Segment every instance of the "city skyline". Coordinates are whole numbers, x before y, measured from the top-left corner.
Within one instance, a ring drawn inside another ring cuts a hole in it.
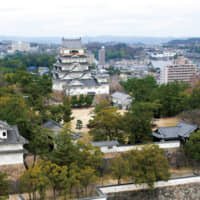
[[[92,36],[106,35],[121,36],[137,36],[172,37],[196,37],[200,36],[200,30],[198,20],[200,16],[200,3],[196,0],[187,1],[185,0],[169,0],[165,2],[156,0],[141,0],[138,2],[127,0],[119,2],[112,0],[107,1],[103,0],[67,1],[62,0],[52,1],[45,0],[41,1],[38,0],[32,1],[19,0],[17,1],[8,0],[1,3],[0,13],[1,35],[22,36],[34,36],[38,37],[51,36],[55,36],[62,37],[63,35],[67,37]]]

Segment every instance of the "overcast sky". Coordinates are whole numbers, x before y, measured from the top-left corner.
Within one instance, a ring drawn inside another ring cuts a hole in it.
[[[94,36],[102,35],[133,36],[173,36],[178,37],[183,36],[187,37],[196,36],[200,36],[200,0],[115,0],[1,0],[0,5],[0,35],[23,36],[57,36],[61,37]]]

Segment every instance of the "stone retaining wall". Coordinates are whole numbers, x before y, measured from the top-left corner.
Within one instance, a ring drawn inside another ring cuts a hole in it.
[[[4,165],[0,166],[0,172],[7,173],[8,177],[8,178],[10,181],[10,190],[15,193],[15,192],[19,192],[19,179],[20,177],[23,173],[25,169],[24,165],[22,164],[18,164],[14,165]]]
[[[14,165],[4,165],[0,166],[0,171],[6,173],[7,173],[9,179],[13,181],[17,180],[23,173],[25,169],[24,165],[22,164],[16,164]]]
[[[174,186],[159,188],[154,189],[156,190],[149,190],[133,191],[116,193],[112,193],[108,195],[107,200],[153,200],[199,200],[200,198],[200,183],[194,183],[190,184],[180,185]]]

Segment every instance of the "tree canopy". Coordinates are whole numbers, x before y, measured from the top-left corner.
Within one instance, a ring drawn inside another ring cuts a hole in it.
[[[94,140],[97,141],[116,140],[123,143],[124,142],[124,138],[122,122],[122,116],[118,113],[116,108],[115,108],[109,107],[111,108],[103,109],[99,110],[92,120],[90,120],[89,125],[90,129],[89,134],[91,134],[92,135]]]
[[[190,134],[190,138],[189,139],[186,143],[184,147],[184,149],[187,155],[192,159],[198,162],[200,162],[200,131],[196,131],[198,132],[192,132],[194,133]]]
[[[154,188],[154,182],[162,180],[167,181],[170,177],[169,169],[169,165],[167,159],[164,155],[164,151],[161,149],[156,145],[148,145],[150,146],[145,146],[141,149],[131,151],[127,154],[127,158],[129,163],[129,169],[128,173],[129,177],[131,177],[134,182],[134,183],[138,184],[147,183],[150,188]]]

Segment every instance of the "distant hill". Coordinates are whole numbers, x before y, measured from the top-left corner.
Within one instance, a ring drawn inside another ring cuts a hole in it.
[[[136,56],[142,55],[143,53],[143,48],[141,47],[131,47],[128,45],[124,43],[111,44],[109,43],[101,43],[93,42],[95,43],[90,43],[86,44],[86,48],[92,52],[93,53],[94,53],[96,58],[98,58],[98,50],[103,46],[105,46],[106,52],[106,60],[113,59],[120,59],[124,58],[127,59],[132,59]]]
[[[120,43],[139,44],[146,44],[151,45],[155,44],[156,45],[169,42],[171,40],[175,38],[169,37],[143,37],[125,36],[98,36],[92,37],[88,36],[86,37],[82,37],[84,43],[97,42],[103,43],[110,42]],[[49,43],[60,44],[61,40],[61,37],[27,37],[9,36],[0,36],[0,41],[3,40],[14,40],[18,41],[18,40],[30,42],[45,43]]]
[[[167,45],[173,46],[184,45],[193,45],[200,44],[200,38],[190,38],[186,39],[182,39],[172,40],[167,43]]]
[[[94,37],[83,37],[84,42],[88,43],[93,42],[99,42],[104,43],[109,42],[124,43],[135,44],[139,44],[156,45],[169,42],[171,40],[176,38],[170,37],[145,37],[127,36],[96,36]]]
[[[0,41],[4,40],[8,40],[21,41],[28,42],[43,43],[48,43],[59,44],[61,42],[61,38],[59,37],[26,37],[20,36],[22,37],[16,36],[0,36]]]

